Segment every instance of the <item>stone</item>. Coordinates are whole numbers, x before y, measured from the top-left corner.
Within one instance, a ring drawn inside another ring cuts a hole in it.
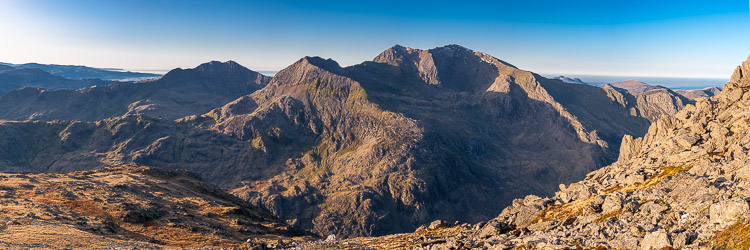
[[[664,230],[658,230],[653,232],[646,234],[641,243],[640,249],[647,250],[651,250],[653,249],[658,250],[664,248],[671,248],[672,244],[667,234]]]
[[[709,217],[711,223],[726,223],[732,221],[738,217],[739,215],[746,214],[750,211],[750,208],[745,200],[733,199],[735,200],[730,200],[722,201],[715,203],[710,206],[710,213]]]
[[[436,220],[432,222],[431,222],[429,226],[428,227],[429,230],[433,230],[449,226],[449,223],[446,222],[441,220]]]
[[[677,249],[681,249],[693,243],[693,242],[697,237],[698,236],[695,232],[691,231],[686,231],[679,233],[672,239],[673,247]]]
[[[336,241],[336,236],[333,234],[329,235],[328,235],[325,240],[327,242],[331,242]]]
[[[696,134],[690,134],[679,137],[676,141],[678,145],[685,149],[689,149],[694,145],[700,140],[700,136]]]
[[[489,237],[503,234],[513,229],[510,225],[508,225],[505,223],[493,220],[489,222],[484,225],[479,232],[479,237],[482,238],[487,238]]]
[[[616,195],[608,195],[605,199],[603,204],[602,205],[602,213],[605,214],[609,214],[618,211],[622,209],[622,198]]]

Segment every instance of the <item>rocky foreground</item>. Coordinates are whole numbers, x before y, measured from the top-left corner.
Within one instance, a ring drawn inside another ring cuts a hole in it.
[[[284,242],[311,240],[312,236],[304,236],[303,232],[290,227],[276,218],[199,179],[193,173],[134,166],[121,166],[92,171],[75,172],[66,174],[0,174],[0,249],[22,249],[35,248],[58,249],[72,248],[81,249],[105,249],[214,248],[249,248],[261,246],[281,247]]]
[[[701,248],[734,249],[747,249],[750,245],[750,160],[747,155],[750,144],[750,57],[735,72],[722,93],[709,99],[701,98],[693,105],[689,105],[673,117],[665,116],[650,126],[648,134],[641,138],[624,137],[618,162],[591,173],[582,181],[567,185],[560,185],[560,190],[553,197],[543,198],[533,195],[516,200],[495,219],[474,225],[453,225],[438,221],[413,233],[373,238],[359,238],[343,241],[331,241],[318,244],[321,248],[371,247],[376,248],[513,248],[517,247],[538,248],[576,248],[656,249],[671,248],[697,249]]]

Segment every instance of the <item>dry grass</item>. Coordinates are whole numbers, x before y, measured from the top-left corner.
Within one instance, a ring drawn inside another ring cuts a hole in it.
[[[442,243],[446,242],[448,238],[454,237],[467,230],[459,226],[448,227],[431,230],[423,230],[412,233],[397,234],[378,237],[361,237],[349,239],[337,242],[334,244],[324,244],[305,247],[305,249],[364,249],[368,248],[377,249],[412,249],[423,246]]]
[[[216,188],[178,172],[129,166],[101,170],[66,174],[45,174],[11,175],[3,180],[4,188],[13,191],[0,199],[0,217],[8,218],[9,224],[0,220],[0,241],[11,243],[8,247],[28,248],[32,247],[89,249],[94,248],[109,248],[135,244],[141,248],[165,247],[170,248],[238,248],[247,247],[245,240],[252,238],[262,241],[269,240],[273,242],[279,239],[287,227],[272,217],[244,203],[237,203]]]
[[[595,196],[590,196],[589,198],[581,200],[575,200],[565,204],[559,205],[552,205],[541,211],[540,213],[532,222],[546,221],[555,220],[563,220],[567,218],[572,217],[578,216],[582,214],[584,208],[592,202]]]
[[[709,240],[709,246],[713,249],[750,249],[750,222],[746,219],[742,219],[725,228],[724,230],[712,236]]]
[[[580,200],[575,200],[565,204],[559,205],[551,205],[544,209],[540,213],[532,222],[548,221],[553,220],[557,221],[581,215],[584,208],[592,202],[595,196],[591,196],[586,199]],[[663,171],[658,174],[652,176],[642,183],[638,183],[626,186],[618,186],[605,190],[605,194],[607,194],[618,191],[631,192],[644,189],[655,185],[669,177],[681,172],[686,172],[692,167],[673,167],[669,166],[663,168]],[[612,216],[616,216],[616,214],[611,214],[607,215],[603,215],[598,222],[603,221],[603,220]]]
[[[604,214],[598,218],[594,220],[594,223],[599,223],[607,219],[612,217],[616,217],[620,215],[622,211],[618,210],[619,211],[615,211],[608,214]]]
[[[605,191],[607,194],[618,191],[628,192],[629,193],[638,190],[642,190],[649,187],[653,186],[659,183],[665,179],[674,175],[681,172],[685,172],[691,169],[691,166],[683,167],[676,167],[668,166],[663,168],[663,171],[658,174],[652,176],[648,178],[645,182],[641,183],[637,183],[626,186],[618,186],[608,189]]]

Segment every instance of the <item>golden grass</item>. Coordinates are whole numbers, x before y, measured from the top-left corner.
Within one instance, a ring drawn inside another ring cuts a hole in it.
[[[595,196],[591,196],[586,199],[580,200],[575,200],[565,204],[559,205],[551,205],[544,209],[540,213],[532,222],[533,223],[542,221],[559,220],[563,220],[572,217],[578,216],[582,214],[584,208],[592,202]],[[618,186],[605,190],[605,194],[607,194],[618,191],[628,192],[629,193],[637,190],[641,190],[655,185],[669,177],[673,176],[678,173],[688,171],[692,167],[676,167],[668,166],[663,168],[663,171],[658,174],[652,176],[642,183],[638,183],[626,186]],[[599,222],[607,218],[605,214]],[[609,215],[613,217],[617,215]]]
[[[532,221],[532,223],[536,222],[554,220],[562,220],[567,218],[572,217],[578,216],[582,214],[583,210],[587,205],[593,201],[594,196],[590,196],[589,198],[581,200],[575,200],[565,204],[559,205],[552,205],[541,211],[539,215]]]
[[[712,236],[709,240],[709,246],[713,249],[750,249],[750,222],[746,219],[738,221],[727,227],[722,231]]]
[[[615,211],[608,214],[604,214],[598,218],[594,220],[594,223],[599,223],[607,219],[612,217],[616,217],[620,215],[622,211],[620,210],[616,211]]]
[[[649,187],[653,186],[659,183],[665,179],[674,175],[681,172],[685,172],[691,169],[691,166],[683,167],[676,167],[668,166],[663,168],[663,171],[658,174],[652,176],[648,178],[645,182],[641,183],[637,183],[625,186],[618,186],[605,190],[606,195],[607,194],[618,191],[628,192],[629,193],[638,190],[642,190]]]

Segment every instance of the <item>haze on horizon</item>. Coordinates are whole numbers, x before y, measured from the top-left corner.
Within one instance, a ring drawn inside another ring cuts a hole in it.
[[[334,59],[344,66],[370,60],[383,50],[395,44],[418,48],[431,48],[448,44],[457,44],[490,54],[524,69],[546,74],[668,77],[728,78],[733,68],[750,54],[750,15],[747,1],[599,1],[500,1],[493,3],[478,1],[447,2],[441,1],[408,2],[404,1],[354,2],[344,1],[104,1],[78,0],[45,1],[41,0],[0,0],[0,61],[14,63],[35,62],[53,64],[66,64],[134,70],[164,70],[178,67],[189,68],[210,60],[233,60],[253,70],[266,71],[279,70],[307,55]]]

